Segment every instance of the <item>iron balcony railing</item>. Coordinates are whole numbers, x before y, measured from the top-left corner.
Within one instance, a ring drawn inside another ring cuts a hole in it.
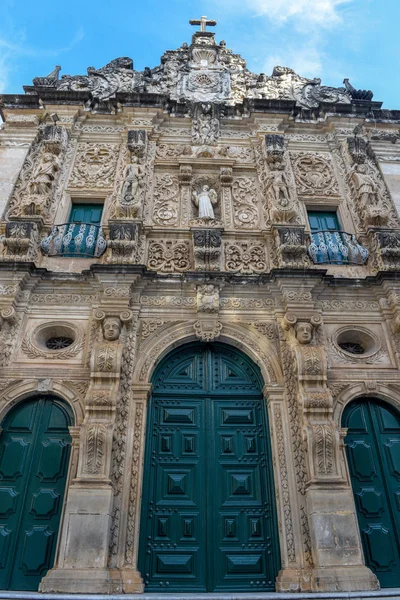
[[[41,245],[42,251],[46,254],[50,256],[79,257],[99,257],[105,252],[107,245],[106,239],[104,238],[101,226],[82,222],[73,222],[54,226],[50,234],[42,240]]]
[[[313,231],[310,236],[310,242],[308,248],[308,253],[313,262],[317,264],[325,263],[334,264],[365,264],[369,255],[368,250],[361,245],[353,234],[347,233],[342,231],[326,230],[320,231]]]

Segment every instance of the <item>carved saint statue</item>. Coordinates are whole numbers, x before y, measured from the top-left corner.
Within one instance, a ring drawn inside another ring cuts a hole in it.
[[[51,192],[52,185],[55,179],[56,175],[60,168],[59,158],[54,154],[50,152],[45,152],[43,155],[41,160],[34,171],[32,177],[30,184],[30,193],[36,195],[45,195]]]
[[[102,324],[103,336],[104,340],[111,342],[119,339],[121,332],[121,322],[119,318],[111,316],[105,318]]]
[[[138,163],[138,159],[136,156],[132,156],[131,163],[126,166],[124,176],[124,182],[122,186],[121,193],[120,201],[123,205],[135,203],[137,200],[137,195],[139,187],[140,182],[140,178],[142,174],[142,166]]]
[[[195,191],[193,193],[193,199],[194,203],[198,209],[198,216],[200,219],[209,220],[215,219],[213,207],[217,204],[217,194],[215,190],[210,188],[206,185],[204,185],[200,194]]]
[[[273,202],[282,206],[287,206],[290,202],[288,181],[284,172],[284,165],[278,161],[274,166],[274,169],[270,171],[267,177],[267,186],[271,193]]]
[[[355,164],[352,176],[353,181],[356,187],[359,199],[363,206],[373,205],[378,202],[378,188],[373,178],[368,173],[366,164]]]

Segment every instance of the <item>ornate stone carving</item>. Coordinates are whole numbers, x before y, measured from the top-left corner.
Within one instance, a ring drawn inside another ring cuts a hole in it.
[[[219,309],[219,288],[211,284],[204,284],[206,285],[197,286],[197,313],[218,313]]]
[[[305,239],[304,227],[280,227],[276,226],[274,228],[278,259],[279,263],[278,266],[281,267],[300,268],[308,265],[307,250]]]
[[[168,174],[156,175],[154,194],[155,204],[154,202],[153,223],[161,225],[177,225],[178,216],[179,183],[177,178]]]
[[[132,155],[140,159],[144,157],[146,152],[147,140],[147,131],[143,129],[139,129],[135,130],[128,130],[128,148]]]
[[[131,162],[125,167],[123,184],[122,185],[118,205],[119,215],[124,217],[135,218],[141,216],[140,190],[140,186],[143,173],[143,167],[138,163],[138,159],[134,154],[131,158]]]
[[[282,412],[280,406],[275,405],[274,408],[274,421],[276,430],[280,480],[281,483],[284,509],[286,546],[288,555],[289,562],[293,563],[296,559],[295,544],[294,539],[292,513],[290,502],[290,498],[287,466],[283,427]]]
[[[10,218],[29,216],[36,217],[47,217],[52,202],[54,190],[58,179],[63,156],[68,145],[69,135],[64,127],[52,125],[48,125],[40,129],[36,138],[32,145],[23,165],[9,205],[8,216]]]
[[[356,163],[349,175],[356,197],[357,204],[360,211],[361,217],[365,226],[387,226],[390,216],[390,204],[388,200],[383,198],[380,192],[377,180],[376,175],[367,162],[362,164]]]
[[[148,268],[165,273],[178,272],[183,272],[189,270],[191,266],[190,261],[190,253],[189,242],[183,241],[162,240],[160,241],[150,241],[148,249]]]
[[[219,321],[213,320],[199,320],[194,323],[194,329],[196,337],[205,342],[211,342],[218,338],[222,330],[223,326]]]
[[[9,221],[6,225],[6,229],[5,236],[3,240],[3,258],[6,260],[30,261],[35,260],[38,254],[39,246],[39,231],[38,224],[32,221]]]
[[[111,255],[106,258],[106,262],[114,264],[122,264],[126,263],[130,264],[135,262],[138,237],[138,228],[137,224],[124,221],[120,222],[114,221],[109,223],[109,233],[110,239],[107,243],[107,247],[111,249]]]
[[[86,434],[85,461],[85,465],[83,470],[83,474],[94,475],[102,474],[104,472],[105,460],[105,450],[107,434],[106,428],[103,424],[97,423],[88,427]]]
[[[257,243],[239,242],[233,243],[227,243],[225,246],[225,267],[227,271],[238,273],[247,274],[260,273],[265,272],[267,268],[265,252],[265,249],[263,245]]]
[[[83,349],[85,341],[85,337],[83,331],[79,328],[63,321],[52,321],[43,324],[28,333],[22,340],[21,348],[24,354],[30,358],[34,359],[39,358],[47,360],[67,360],[77,356]],[[53,330],[56,332],[58,327],[62,325],[63,327],[68,324],[68,328],[75,332],[75,338],[73,343],[64,349],[56,350],[50,350],[37,341],[43,329]]]
[[[315,483],[333,480],[340,484],[344,482],[340,467],[340,437],[337,424],[333,420],[333,402],[327,383],[327,363],[325,347],[313,339],[315,330],[321,326],[322,322],[321,316],[317,313],[304,314],[297,316],[292,313],[286,313],[282,326],[292,334],[291,343],[295,352],[298,378],[298,391],[303,405],[302,418],[302,425],[306,434],[308,450],[308,458],[307,465],[310,482]]]
[[[222,229],[192,229],[192,230],[195,264],[195,269],[207,271],[219,270],[220,266],[220,260],[222,240]]]
[[[374,233],[373,235],[375,243],[373,249],[375,259],[380,270],[398,270],[400,267],[400,230],[382,230]]]
[[[239,177],[234,180],[232,187],[232,191],[234,210],[234,222],[236,227],[243,228],[253,228],[257,227],[259,219],[257,205],[257,199],[255,182],[251,179],[246,177]]]
[[[211,103],[199,103],[194,106],[192,126],[192,141],[194,144],[207,145],[211,145],[216,144],[220,134],[220,108],[218,105]],[[204,74],[203,77],[209,77],[208,75]]]
[[[333,172],[332,163],[328,155],[320,153],[303,153],[291,154],[298,194],[305,195],[338,196],[339,190],[337,182]]]
[[[118,145],[110,143],[82,142],[78,144],[74,165],[71,176],[69,180],[69,187],[83,189],[111,189],[113,186],[118,154]]]

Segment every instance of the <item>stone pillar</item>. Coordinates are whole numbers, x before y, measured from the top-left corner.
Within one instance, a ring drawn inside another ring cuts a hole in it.
[[[345,466],[340,446],[340,435],[339,428],[333,420],[333,403],[331,394],[327,384],[327,364],[325,348],[316,332],[322,325],[321,316],[317,313],[304,311],[298,314],[287,312],[283,320],[283,328],[288,332],[287,341],[295,361],[299,423],[302,431],[305,462],[304,494],[306,514],[302,517],[308,533],[312,561],[308,569],[310,591],[348,591],[378,589],[379,585],[375,576],[364,564],[360,538],[352,491],[345,475]]]
[[[139,545],[141,505],[144,458],[146,422],[148,401],[151,388],[151,384],[132,384],[132,400],[130,404],[128,420],[129,424],[126,443],[126,462],[124,472],[124,480],[126,484],[122,491],[119,527],[120,531],[118,547],[116,549],[116,565],[118,565],[119,575],[121,582],[121,591],[126,594],[142,592],[144,588],[143,580],[144,576],[138,569],[138,549]]]
[[[120,375],[123,345],[120,341],[122,325],[132,319],[132,312],[128,310],[118,313],[98,311],[93,316],[102,326],[102,340],[94,344],[91,359],[91,382],[86,396],[85,419],[80,429],[79,456],[77,468],[77,475],[70,486],[64,514],[64,522],[60,539],[57,566],[48,572],[41,583],[40,590],[44,592],[73,592],[111,593],[120,590],[119,577],[116,584],[114,574],[108,568],[108,559],[113,500],[113,490],[111,483],[112,440]]]

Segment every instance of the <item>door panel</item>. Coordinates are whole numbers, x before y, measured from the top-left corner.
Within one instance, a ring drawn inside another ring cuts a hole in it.
[[[366,400],[359,400],[350,404],[346,409],[343,416],[343,427],[347,427],[346,449],[362,540],[367,565],[376,573],[382,587],[396,587],[400,585],[400,515],[399,511],[400,483],[400,416],[393,408],[376,401]]]
[[[250,361],[239,353],[220,344],[204,345],[195,344],[174,352],[164,360],[155,373],[153,384],[153,394],[149,410],[149,434],[147,438],[141,541],[141,567],[147,589],[151,591],[227,591],[260,589],[273,590],[279,562],[270,450],[265,437],[266,425],[258,374]]]
[[[0,562],[2,566],[0,573],[0,585],[2,589],[37,590],[41,579],[53,563],[70,452],[70,439],[68,428],[72,422],[70,414],[60,401],[43,398],[26,402],[16,407],[5,419],[0,447]]]

